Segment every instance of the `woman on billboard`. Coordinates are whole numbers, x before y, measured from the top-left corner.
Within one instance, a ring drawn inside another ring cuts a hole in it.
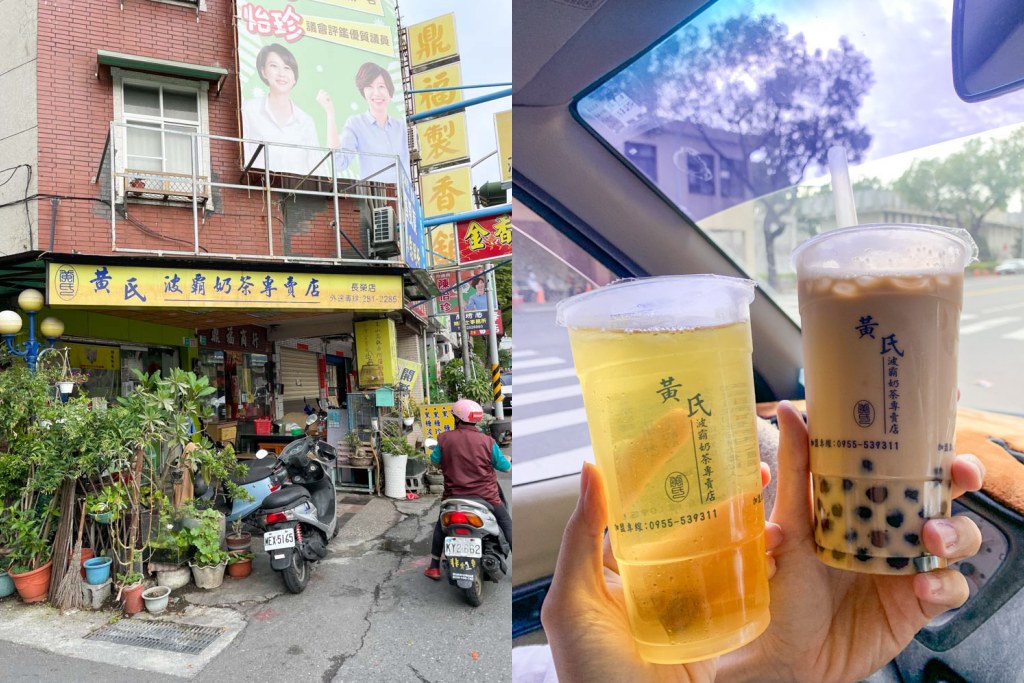
[[[329,94],[321,90],[316,99],[327,113],[328,127],[327,144],[336,151],[335,157],[336,171],[340,172],[348,167],[354,159],[358,159],[361,178],[384,182],[397,182],[397,175],[394,169],[394,159],[374,154],[396,155],[408,174],[409,158],[406,123],[388,115],[388,107],[395,93],[395,86],[388,71],[376,63],[366,62],[358,70],[355,76],[356,87],[367,103],[367,112],[350,116],[339,135],[337,129],[333,104]]]
[[[299,67],[293,53],[281,44],[269,44],[262,48],[256,57],[256,71],[268,90],[266,95],[247,100],[242,107],[243,132],[245,139],[317,147],[319,143],[313,119],[293,103],[291,93],[299,79]],[[267,164],[271,171],[305,175],[312,172],[322,156],[318,151],[270,144],[267,148]],[[258,147],[252,143],[246,143],[246,164]],[[254,162],[254,167],[264,168],[262,153]]]

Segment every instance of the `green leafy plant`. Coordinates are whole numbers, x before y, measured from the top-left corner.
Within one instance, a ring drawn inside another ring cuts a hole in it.
[[[51,549],[47,532],[49,524],[46,516],[54,516],[47,507],[47,513],[40,514],[35,510],[23,510],[16,508],[10,508],[4,521],[10,552],[7,558],[9,570],[12,574],[19,574],[40,568],[50,559]]]
[[[132,571],[124,573],[118,573],[116,576],[116,581],[120,586],[127,587],[135,585],[142,582],[143,578],[142,574]]]
[[[228,564],[234,564],[248,560],[251,560],[255,558],[255,553],[251,552],[236,552],[230,554],[228,560]]]
[[[209,567],[221,565],[228,560],[228,553],[221,549],[219,526],[221,515],[218,511],[211,509],[195,510],[193,519],[197,524],[185,525],[190,545],[194,549],[193,562],[196,566]]]
[[[380,448],[382,453],[394,455],[405,455],[411,458],[424,458],[423,452],[410,442],[401,426],[389,422],[382,431],[381,436]]]
[[[129,490],[124,482],[118,481],[105,486],[97,492],[86,496],[85,502],[87,513],[98,515],[105,513],[111,513],[113,519],[119,519],[126,509],[128,510],[131,502]]]

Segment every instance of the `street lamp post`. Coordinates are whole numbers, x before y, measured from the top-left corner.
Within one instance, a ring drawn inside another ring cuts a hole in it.
[[[45,347],[35,338],[35,314],[42,309],[44,301],[42,293],[33,289],[26,289],[18,297],[18,306],[28,315],[28,340],[20,345],[15,345],[14,340],[22,327],[22,318],[17,312],[9,310],[0,311],[0,335],[11,353],[25,359],[30,370],[34,372],[40,352]],[[59,337],[63,334],[64,325],[58,318],[48,317],[40,321],[39,330],[48,343],[48,348],[52,348]]]

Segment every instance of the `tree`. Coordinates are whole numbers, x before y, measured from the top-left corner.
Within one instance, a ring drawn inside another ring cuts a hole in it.
[[[1024,131],[1019,131],[1004,139],[993,139],[983,142],[976,138],[968,141],[962,149],[942,159],[916,160],[895,183],[895,188],[907,201],[921,209],[955,217],[957,226],[968,231],[978,246],[980,259],[985,260],[992,258],[987,243],[979,233],[987,216],[994,210],[1005,210],[1010,200],[1019,194],[1024,182]]]
[[[872,138],[856,116],[874,79],[869,60],[842,36],[837,47],[828,51],[809,50],[802,34],[790,35],[787,25],[771,15],[752,16],[744,14],[702,27],[691,25],[679,31],[639,61],[651,78],[616,77],[603,94],[607,105],[624,94],[653,118],[653,127],[679,122],[693,128],[695,137],[721,157],[737,160],[730,171],[749,197],[761,198],[764,220],[762,228],[767,249],[769,282],[777,284],[774,242],[785,230],[798,197],[795,191],[780,192],[800,183],[811,165],[826,166],[828,148],[837,145],[844,147],[851,161],[860,161]]]

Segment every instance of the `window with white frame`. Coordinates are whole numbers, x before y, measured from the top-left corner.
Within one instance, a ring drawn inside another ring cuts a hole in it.
[[[163,194],[164,198],[191,194],[191,175],[203,180],[209,176],[209,146],[201,135],[208,131],[208,83],[112,69],[114,80],[114,105],[116,121],[121,124],[117,133],[118,146],[117,170],[128,178],[128,192],[139,183],[138,189],[145,188],[144,196]],[[200,195],[209,193],[205,182],[199,186]],[[131,178],[133,172],[139,174],[139,180]]]

